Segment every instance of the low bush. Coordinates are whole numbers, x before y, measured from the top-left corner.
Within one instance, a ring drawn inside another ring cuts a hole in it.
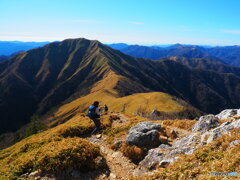
[[[147,149],[140,148],[136,146],[130,146],[124,143],[121,148],[120,150],[123,152],[124,156],[128,157],[133,163],[137,164],[142,160],[143,160],[147,153]]]

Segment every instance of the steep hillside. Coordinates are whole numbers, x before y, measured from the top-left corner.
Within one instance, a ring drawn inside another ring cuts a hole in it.
[[[176,57],[167,57],[160,60],[171,60],[177,62],[178,62],[189,67],[200,69],[207,70],[215,71],[221,73],[231,73],[237,76],[240,76],[240,68],[221,63],[222,62],[218,62],[206,59],[196,58],[187,58],[175,56]]]
[[[137,59],[124,54],[119,51],[110,48],[97,41],[91,41],[84,39],[71,39],[60,42],[57,42],[49,44],[43,47],[20,53],[4,62],[0,63],[0,104],[1,124],[0,133],[17,129],[22,125],[28,122],[31,116],[36,113],[44,114],[54,107],[58,107],[62,104],[68,103],[75,99],[86,96],[92,98],[86,98],[88,105],[94,100],[103,97],[103,93],[115,98],[122,97],[136,93],[155,92],[164,92],[184,100],[204,112],[216,112],[222,109],[239,106],[240,102],[240,97],[239,93],[240,85],[240,79],[236,76],[230,74],[226,74],[202,70],[192,69],[173,61],[154,61],[143,59]],[[129,100],[121,99],[120,106]],[[80,107],[80,111],[85,111],[85,107]],[[138,97],[143,100],[143,95]],[[115,108],[112,102],[113,109]]]

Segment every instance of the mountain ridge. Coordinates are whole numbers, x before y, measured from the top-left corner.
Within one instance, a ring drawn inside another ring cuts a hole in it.
[[[165,61],[153,61],[145,59],[136,59],[104,45],[97,41],[90,41],[86,39],[80,38],[78,39],[70,39],[45,45],[44,47],[38,48],[21,53],[1,63],[0,64],[1,73],[0,74],[0,91],[1,105],[0,109],[3,119],[3,127],[7,127],[10,120],[15,123],[11,129],[16,129],[21,125],[28,122],[31,115],[35,113],[44,114],[52,108],[73,100],[87,95],[93,91],[102,91],[114,94],[117,97],[122,97],[136,93],[153,92],[164,92],[184,100],[204,112],[215,112],[225,108],[233,107],[240,105],[240,98],[238,92],[240,84],[240,79],[236,76],[230,74],[226,74],[196,69],[192,69],[179,63],[167,60]],[[104,87],[108,85],[107,81],[96,88],[96,86],[100,81],[105,79],[109,73],[115,74],[111,79],[113,83],[108,90]],[[24,107],[21,105],[24,101]],[[18,121],[15,120],[18,116]]]

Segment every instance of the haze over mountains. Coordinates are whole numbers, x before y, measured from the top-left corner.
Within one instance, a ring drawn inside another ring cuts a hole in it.
[[[158,92],[164,92],[182,99],[204,112],[211,113],[215,113],[227,108],[234,108],[240,106],[240,81],[238,69],[224,65],[213,64],[208,68],[191,68],[188,64],[184,65],[174,60],[165,60],[155,61],[132,57],[111,48],[97,41],[92,41],[80,38],[81,39],[70,39],[59,42],[50,43],[42,47],[23,52],[1,63],[0,64],[0,104],[1,124],[0,133],[10,131],[14,131],[24,124],[28,122],[31,116],[36,113],[43,114],[55,107],[78,98],[86,96],[90,94],[95,94],[94,98],[100,98],[101,94],[97,94],[98,91],[116,97],[124,97],[135,93]]]
[[[201,58],[213,60],[223,62],[230,65],[235,66],[240,66],[240,46],[233,46],[211,47],[192,45],[186,45],[176,44],[168,47],[152,46],[151,46],[129,45],[121,43],[117,44],[109,44],[110,47],[117,49],[121,51],[126,54],[130,55],[134,57],[151,59],[156,60],[160,59],[164,57],[173,56],[179,56],[189,58]]]
[[[9,56],[15,53],[17,53],[21,51],[25,51],[28,50],[45,45],[49,43],[50,42],[30,42],[14,41],[0,41],[0,56]],[[0,60],[1,62],[1,58]]]

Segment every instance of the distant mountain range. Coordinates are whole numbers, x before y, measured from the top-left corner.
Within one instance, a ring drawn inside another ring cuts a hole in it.
[[[23,51],[29,50],[37,47],[40,47],[49,43],[50,42],[29,42],[13,41],[0,41],[0,56],[9,56],[13,54],[18,52]],[[1,62],[1,58],[0,60]]]
[[[216,63],[216,68],[214,63],[205,62],[203,66],[197,59],[192,63],[187,59],[172,58],[155,61],[139,58],[135,58],[113,49],[97,41],[92,41],[80,38],[81,39],[70,39],[59,42],[50,43],[44,46],[20,53],[0,63],[0,106],[1,122],[0,133],[9,131],[13,131],[29,121],[30,117],[34,114],[44,114],[55,107],[81,97],[86,97],[84,103],[90,103],[95,99],[101,98],[104,94],[108,94],[108,97],[124,97],[135,93],[158,92],[164,92],[184,100],[204,112],[215,113],[227,108],[236,108],[240,106],[240,81],[238,69],[222,64]],[[199,53],[199,57],[205,54]],[[76,108],[85,109],[77,106]]]
[[[240,66],[240,46],[234,46],[212,47],[201,46],[191,45],[185,45],[177,44],[170,46],[166,47],[154,46],[149,46],[129,45],[120,43],[118,44],[109,44],[109,46],[118,50],[119,50],[124,53],[138,58],[145,58],[149,59],[158,60],[165,57],[172,56],[177,56],[189,58],[200,58],[209,59],[211,60],[223,62],[230,65],[235,66]]]

